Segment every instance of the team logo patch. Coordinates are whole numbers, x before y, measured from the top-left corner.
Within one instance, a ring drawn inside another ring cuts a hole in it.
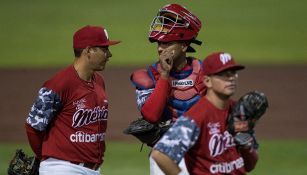
[[[104,32],[107,39],[109,40],[109,36],[107,31],[108,30],[104,29]]]
[[[221,123],[215,123],[209,122],[207,126],[209,129],[209,133],[210,135],[218,133],[220,133],[220,129],[219,129],[221,125],[219,124]]]
[[[82,100],[74,101],[73,103],[74,107],[75,105],[77,110],[82,109],[86,107],[85,102],[86,104],[86,99],[84,98],[80,99]]]
[[[187,87],[188,86],[189,87],[194,86],[194,81],[192,80],[172,80],[172,87]]]
[[[220,54],[220,61],[224,64],[225,64],[230,61],[231,61],[232,58],[230,54],[226,53],[222,54]]]

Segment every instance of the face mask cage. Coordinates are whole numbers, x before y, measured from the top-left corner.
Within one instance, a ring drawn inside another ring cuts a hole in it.
[[[188,21],[183,20],[183,18],[179,15],[176,13],[166,10],[161,10],[158,14],[153,20],[150,26],[150,32],[149,37],[154,37],[162,33],[164,34],[168,34],[169,33],[173,30],[177,28],[188,28],[189,24],[190,25]]]

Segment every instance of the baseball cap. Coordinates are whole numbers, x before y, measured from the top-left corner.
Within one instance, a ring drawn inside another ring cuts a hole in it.
[[[234,59],[229,53],[221,52],[215,52],[217,53],[213,53],[207,56],[203,62],[202,66],[204,75],[210,75],[214,74],[219,73],[226,70],[240,70],[246,68],[242,65],[238,64],[236,64]]]
[[[107,31],[104,27],[96,26],[92,26],[88,25],[84,27],[75,32],[74,36],[73,37],[73,48],[77,48],[81,49],[85,48],[89,46],[91,47],[96,46],[107,46],[114,45],[120,43],[120,41],[110,41],[108,35]]]

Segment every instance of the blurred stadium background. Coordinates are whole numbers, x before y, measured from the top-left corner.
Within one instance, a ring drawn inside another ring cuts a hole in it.
[[[149,25],[159,8],[169,3],[178,3],[185,6],[197,15],[204,24],[197,39],[204,41],[202,46],[195,46],[197,53],[192,55],[202,59],[211,52],[223,50],[231,53],[240,63],[248,65],[247,75],[243,73],[241,82],[244,87],[240,92],[250,89],[258,89],[268,93],[271,104],[269,113],[259,125],[260,159],[256,169],[250,174],[255,175],[269,174],[274,175],[307,175],[307,150],[306,111],[305,113],[307,94],[304,89],[307,85],[307,0],[256,0],[252,1],[240,0],[231,1],[227,0],[162,0],[148,1],[134,0],[130,1],[118,0],[92,0],[88,1],[74,0],[61,1],[57,0],[42,1],[34,0],[23,1],[13,0],[0,0],[0,48],[1,54],[0,63],[1,85],[0,97],[2,101],[0,108],[0,115],[2,119],[0,130],[0,174],[6,174],[7,165],[16,148],[24,148],[28,153],[32,154],[27,143],[23,125],[24,120],[40,85],[57,70],[71,63],[73,59],[72,44],[72,35],[79,28],[85,25],[102,25],[107,28],[111,39],[117,39],[123,41],[120,45],[111,47],[112,57],[104,74],[110,91],[109,97],[112,101],[110,108],[110,119],[108,144],[105,163],[102,168],[102,173],[108,175],[126,174],[131,175],[140,175],[149,174],[147,158],[150,150],[146,146],[140,154],[139,149],[141,144],[131,137],[118,134],[127,124],[126,118],[135,119],[138,114],[136,110],[133,87],[129,83],[129,75],[134,69],[148,65],[157,60],[156,45],[149,43],[147,38]],[[126,93],[130,96],[124,102],[120,95]]]

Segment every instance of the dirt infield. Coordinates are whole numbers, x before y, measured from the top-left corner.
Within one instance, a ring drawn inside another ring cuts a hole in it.
[[[240,84],[236,98],[251,90],[259,90],[265,92],[269,99],[270,107],[266,114],[257,126],[256,130],[259,138],[307,138],[307,118],[305,110],[307,106],[307,93],[305,88],[307,87],[307,66],[278,67],[274,66],[256,67],[247,66],[246,70],[240,74]],[[0,78],[1,86],[0,97],[1,101],[0,110],[1,114],[0,133],[0,142],[15,142],[26,141],[26,137],[24,127],[24,121],[36,96],[38,90],[43,82],[53,75],[58,69],[0,69]],[[134,89],[130,82],[129,77],[132,72],[138,68],[108,68],[103,74],[105,78],[110,105],[109,112],[108,139],[119,140],[136,140],[130,136],[126,136],[122,134],[122,130],[127,126],[130,121],[134,119],[139,115],[136,106]]]

